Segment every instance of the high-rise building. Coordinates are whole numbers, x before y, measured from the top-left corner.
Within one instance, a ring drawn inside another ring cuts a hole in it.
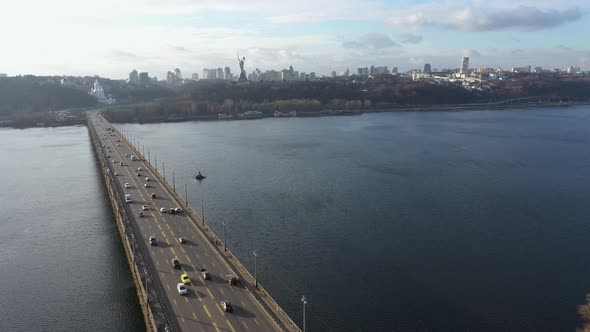
[[[314,80],[316,77],[316,73],[314,72],[310,72],[309,77],[310,79]]]
[[[208,79],[209,77],[209,69],[203,69],[203,72],[202,79]]]
[[[396,75],[398,74],[398,67],[393,67],[391,71],[391,74]]]
[[[139,78],[137,70],[134,69],[134,70],[129,73],[129,83],[134,84],[139,84]]]
[[[363,68],[358,68],[357,70],[357,74],[360,76],[368,76],[369,74],[369,68],[365,67]]]
[[[170,84],[172,84],[177,82],[177,78],[175,73],[170,71],[167,72],[166,81]]]
[[[5,73],[0,73],[0,78],[6,78],[7,76],[7,74]]]
[[[228,80],[232,80],[232,76],[230,68],[226,66],[224,69],[224,79],[230,81]]]
[[[223,69],[219,67],[217,70],[217,78],[220,79],[224,79],[224,73]]]
[[[350,72],[349,68],[345,68],[347,69],[343,72],[343,76],[347,77],[350,76]]]
[[[461,62],[460,73],[461,74],[468,74],[469,70],[469,57],[463,57]]]
[[[149,73],[147,72],[142,72],[140,73],[139,74],[139,83],[143,85],[148,84],[150,79],[149,78]]]
[[[197,73],[193,73],[192,76],[192,80],[198,80],[199,78]]]
[[[424,64],[424,66],[423,73],[428,74],[430,74],[432,72],[431,67],[432,66],[428,63]]]
[[[179,68],[176,68],[175,71],[176,80],[178,81],[182,80],[182,76],[181,71]]]
[[[331,77],[334,78],[338,77],[337,76],[337,72],[336,71],[332,71],[331,73]]]

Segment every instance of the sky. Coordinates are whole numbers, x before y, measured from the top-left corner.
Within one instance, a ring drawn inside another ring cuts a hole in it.
[[[434,68],[459,68],[461,56],[470,56],[470,67],[500,67],[506,69],[528,65],[562,69],[572,65],[590,71],[590,0],[299,0],[295,1],[265,0],[0,0],[0,72],[10,76],[22,74],[49,75],[97,75],[114,79],[127,78],[130,70],[147,71],[152,76],[164,78],[167,71],[181,68],[184,78],[195,72],[201,76],[203,69],[229,66],[233,73],[239,72],[237,56],[246,57],[245,68],[248,74],[257,68],[263,71],[272,69],[279,70],[293,66],[295,70],[322,75],[371,65],[397,67],[401,70],[421,69],[426,62]]]

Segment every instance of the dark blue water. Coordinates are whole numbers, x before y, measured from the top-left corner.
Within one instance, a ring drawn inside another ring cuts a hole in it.
[[[198,122],[117,126],[130,132],[161,166],[164,160],[167,179],[173,176],[181,193],[187,183],[189,200],[198,212],[204,199],[206,221],[221,235],[221,221],[229,224],[229,247],[253,271],[253,250],[258,252],[258,275],[262,283],[298,323],[302,318],[301,294],[308,297],[307,315],[309,331],[570,331],[580,324],[575,310],[590,290],[590,206],[588,202],[590,191],[590,107],[567,108],[493,111],[366,114],[352,117],[299,118],[225,122]],[[209,177],[200,184],[192,178],[199,169]]]
[[[0,331],[141,331],[145,329],[138,301],[105,188],[95,161],[86,127],[65,127],[61,128],[39,128],[23,130],[0,129],[0,212]]]

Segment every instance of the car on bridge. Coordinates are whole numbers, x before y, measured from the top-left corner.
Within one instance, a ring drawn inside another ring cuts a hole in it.
[[[130,184],[129,183],[125,183],[124,186],[127,190],[128,189],[130,188]]]
[[[177,259],[176,257],[172,259],[172,265],[174,269],[180,269],[181,267],[181,265],[178,259],[178,257]]]
[[[142,205],[142,210],[147,211],[149,208],[147,205]]]
[[[180,296],[181,295],[185,295],[189,292],[188,291],[186,287],[183,283],[179,283],[178,285],[177,283],[177,290]]]
[[[186,243],[186,239],[182,237],[180,237],[179,239],[178,237],[178,241],[180,244],[184,244]]]
[[[165,207],[161,207],[160,210],[161,213],[166,213],[167,211],[167,209]]]
[[[233,307],[230,302],[224,300],[220,302],[220,305],[224,312],[231,312],[233,311]]]
[[[148,188],[149,186],[148,182],[147,184],[146,182],[144,185],[145,188]]]
[[[183,210],[179,207],[174,207],[176,208],[172,208],[170,209],[175,211],[175,213],[181,213]]]
[[[159,245],[158,244],[158,242],[155,236],[151,236],[150,235],[149,240],[150,245],[155,246]]]
[[[146,176],[145,181],[150,181],[150,179],[151,178],[147,177]]]
[[[151,193],[151,198],[156,198],[156,194],[155,193]]]
[[[229,274],[225,276],[225,278],[228,283],[228,284],[233,285],[237,284],[238,280],[236,276]]]
[[[206,269],[201,269],[200,272],[201,276],[204,280],[208,280],[210,279],[210,275]]]
[[[125,194],[125,202],[127,203],[131,203],[132,201],[131,195],[129,194]]]
[[[142,167],[138,167],[137,170],[138,172],[143,170]]]
[[[190,284],[190,282],[191,282],[189,277],[188,274],[184,273],[181,276],[181,281],[185,284]]]
[[[140,211],[138,214],[139,217],[144,217],[144,213]]]

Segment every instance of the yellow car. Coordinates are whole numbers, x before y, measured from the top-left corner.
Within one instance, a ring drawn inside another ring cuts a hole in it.
[[[188,275],[188,274],[185,273],[181,275],[181,281],[185,284],[190,284],[190,279]]]

